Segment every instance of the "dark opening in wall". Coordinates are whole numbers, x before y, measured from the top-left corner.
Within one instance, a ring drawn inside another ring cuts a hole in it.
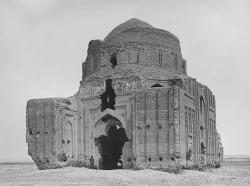
[[[186,154],[186,160],[191,160],[192,152],[192,150],[190,148],[189,150]]]
[[[122,149],[125,143],[129,140],[127,137],[125,129],[116,125],[113,125],[109,127],[108,131],[108,135],[102,135],[95,139],[95,143],[98,147],[100,155],[101,156],[99,160],[99,168],[104,170],[121,169],[122,169],[122,165],[123,161],[122,156],[123,151]],[[113,122],[112,119],[113,121],[112,115],[110,119],[108,122]],[[128,158],[129,163],[131,160],[132,162],[132,158]]]
[[[201,144],[201,154],[205,155],[206,148],[205,147],[203,141]]]
[[[203,110],[205,106],[205,104],[203,96],[200,96],[200,111],[202,115],[203,111]]]
[[[162,161],[164,159],[161,157],[159,157],[159,160]]]
[[[157,83],[157,84],[152,85],[151,88],[158,87],[164,87],[162,85]]]
[[[148,161],[152,162],[151,161],[151,158],[149,156]]]
[[[116,54],[112,54],[110,59],[110,63],[112,63],[112,68],[116,68],[115,67],[117,64],[117,54],[115,53]]]
[[[100,96],[101,102],[102,100],[101,107],[101,111],[103,111],[107,109],[108,108],[109,108],[113,110],[115,110],[115,109],[114,105],[116,104],[115,100],[116,96],[115,92],[112,86],[112,81],[111,79],[107,79],[106,82],[106,91],[101,94]]]
[[[202,126],[200,126],[200,130],[203,131],[204,131],[204,127]]]

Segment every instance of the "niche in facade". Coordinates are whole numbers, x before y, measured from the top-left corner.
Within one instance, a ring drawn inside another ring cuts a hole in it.
[[[206,148],[205,147],[204,143],[202,141],[201,146],[201,154],[205,155]]]
[[[191,160],[192,152],[192,150],[190,148],[186,154],[186,160]]]
[[[205,104],[203,96],[200,96],[200,110],[201,114],[202,114],[205,107]]]
[[[113,54],[112,54],[110,59],[110,63],[112,63],[112,68],[116,68],[115,67],[117,64],[117,54],[115,53]]]
[[[111,79],[107,79],[106,82],[106,91],[104,92],[100,95],[101,103],[101,112],[107,109],[108,108],[114,110],[115,110],[115,107],[114,106],[116,102],[115,101],[116,95],[114,90],[112,86],[112,81]]]

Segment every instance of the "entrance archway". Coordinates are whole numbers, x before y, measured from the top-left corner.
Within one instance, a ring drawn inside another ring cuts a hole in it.
[[[128,140],[128,138],[125,130],[122,125],[121,121],[114,117],[108,114],[96,123],[95,128],[95,133],[96,135],[95,140],[95,144],[98,148],[98,150],[100,155],[99,164],[99,168],[104,170],[121,169],[122,167],[122,149],[124,145]]]

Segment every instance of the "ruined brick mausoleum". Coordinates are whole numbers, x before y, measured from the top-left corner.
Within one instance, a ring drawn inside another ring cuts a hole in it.
[[[29,100],[27,104],[27,134],[28,152],[39,169],[59,168],[65,166],[81,166],[105,169],[148,167],[162,168],[177,164],[185,166],[195,165],[214,164],[222,161],[223,155],[223,148],[216,127],[216,113],[215,98],[210,89],[187,75],[187,65],[181,54],[180,42],[176,36],[167,31],[155,28],[147,23],[136,19],[131,19],[112,30],[103,41],[99,40],[93,40],[89,42],[87,59],[82,65],[82,78],[78,92],[74,96],[67,98],[58,98],[36,99]]]

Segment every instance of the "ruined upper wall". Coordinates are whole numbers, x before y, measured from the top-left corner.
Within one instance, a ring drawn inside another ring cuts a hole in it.
[[[83,79],[89,75],[94,73],[100,70],[101,68],[110,67],[114,68],[111,63],[111,59],[114,54],[118,66],[121,65],[137,64],[145,66],[158,67],[165,69],[174,69],[176,72],[176,74],[182,74],[186,75],[186,61],[182,57],[180,44],[178,38],[174,35],[167,31],[160,29],[155,28],[148,24],[144,22],[137,19],[131,19],[124,23],[123,23],[112,30],[104,40],[105,41],[98,40],[94,40],[90,41],[88,49],[88,55],[82,67],[83,71]]]

